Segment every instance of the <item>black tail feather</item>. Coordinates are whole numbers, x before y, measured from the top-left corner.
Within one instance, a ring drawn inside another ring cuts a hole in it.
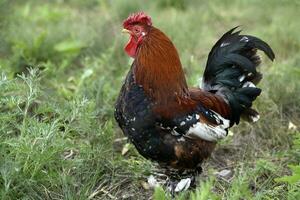
[[[227,100],[230,105],[232,115],[231,117],[232,123],[239,123],[240,117],[242,115],[250,115],[247,117],[252,117],[259,114],[255,110],[251,108],[252,103],[261,92],[261,89],[254,87],[262,78],[262,74],[256,70],[261,61],[260,58],[257,54],[257,50],[261,50],[273,61],[275,57],[274,53],[269,45],[260,39],[253,36],[245,35],[240,35],[241,30],[234,32],[238,27],[235,27],[223,35],[216,43],[209,54],[208,60],[204,74],[203,82],[204,90],[213,91],[222,96]]]
[[[269,59],[273,61],[275,59],[275,55],[273,51],[269,45],[265,42],[260,39],[253,36],[246,35],[246,37],[248,37],[251,42],[253,46],[252,47],[260,50],[264,52],[269,58]]]

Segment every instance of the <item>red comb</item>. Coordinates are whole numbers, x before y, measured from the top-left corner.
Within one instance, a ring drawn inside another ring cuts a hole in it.
[[[150,26],[152,25],[152,21],[150,16],[147,15],[143,12],[137,12],[139,13],[134,13],[130,15],[129,16],[123,23],[123,27],[126,28],[126,27],[135,23],[143,23]]]

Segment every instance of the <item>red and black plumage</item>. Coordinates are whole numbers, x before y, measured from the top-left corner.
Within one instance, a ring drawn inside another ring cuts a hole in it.
[[[200,166],[203,160],[209,157],[215,146],[217,140],[226,137],[228,128],[239,123],[240,118],[243,114],[250,119],[254,119],[259,114],[251,106],[256,97],[260,94],[261,90],[255,86],[260,80],[262,76],[256,69],[260,61],[255,51],[260,50],[265,52],[270,59],[274,60],[274,54],[269,45],[256,37],[245,35],[239,35],[240,31],[234,32],[235,28],[224,34],[214,46],[209,55],[203,78],[202,88],[188,88],[177,50],[169,38],[162,32],[153,26],[150,17],[143,13],[137,13],[129,16],[123,23],[124,28],[130,35],[130,39],[124,50],[134,59],[133,63],[120,92],[116,105],[115,117],[120,127],[143,156],[180,171],[187,169],[195,169]]]

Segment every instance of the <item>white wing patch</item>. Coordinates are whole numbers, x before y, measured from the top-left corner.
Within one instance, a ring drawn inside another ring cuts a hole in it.
[[[218,140],[226,137],[226,131],[223,129],[217,126],[215,127],[199,122],[197,124],[193,125],[194,126],[190,128],[187,133],[187,136],[192,135],[196,136],[204,140],[209,141],[216,141]]]
[[[187,136],[192,135],[200,138],[207,141],[213,141],[211,142],[217,141],[226,137],[227,135],[227,131],[224,129],[229,128],[230,124],[230,121],[224,118],[217,113],[214,112],[216,116],[216,121],[220,123],[219,125],[213,126],[205,123],[199,122],[190,127],[186,134]]]

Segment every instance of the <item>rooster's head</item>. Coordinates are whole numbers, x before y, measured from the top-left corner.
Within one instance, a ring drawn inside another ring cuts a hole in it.
[[[136,54],[138,47],[147,35],[152,25],[151,17],[147,15],[143,12],[137,12],[139,13],[134,13],[130,15],[129,16],[123,23],[123,28],[125,28],[121,31],[124,33],[129,33],[130,37],[129,41],[128,42],[125,47],[125,50],[128,55],[132,57],[136,57]]]

